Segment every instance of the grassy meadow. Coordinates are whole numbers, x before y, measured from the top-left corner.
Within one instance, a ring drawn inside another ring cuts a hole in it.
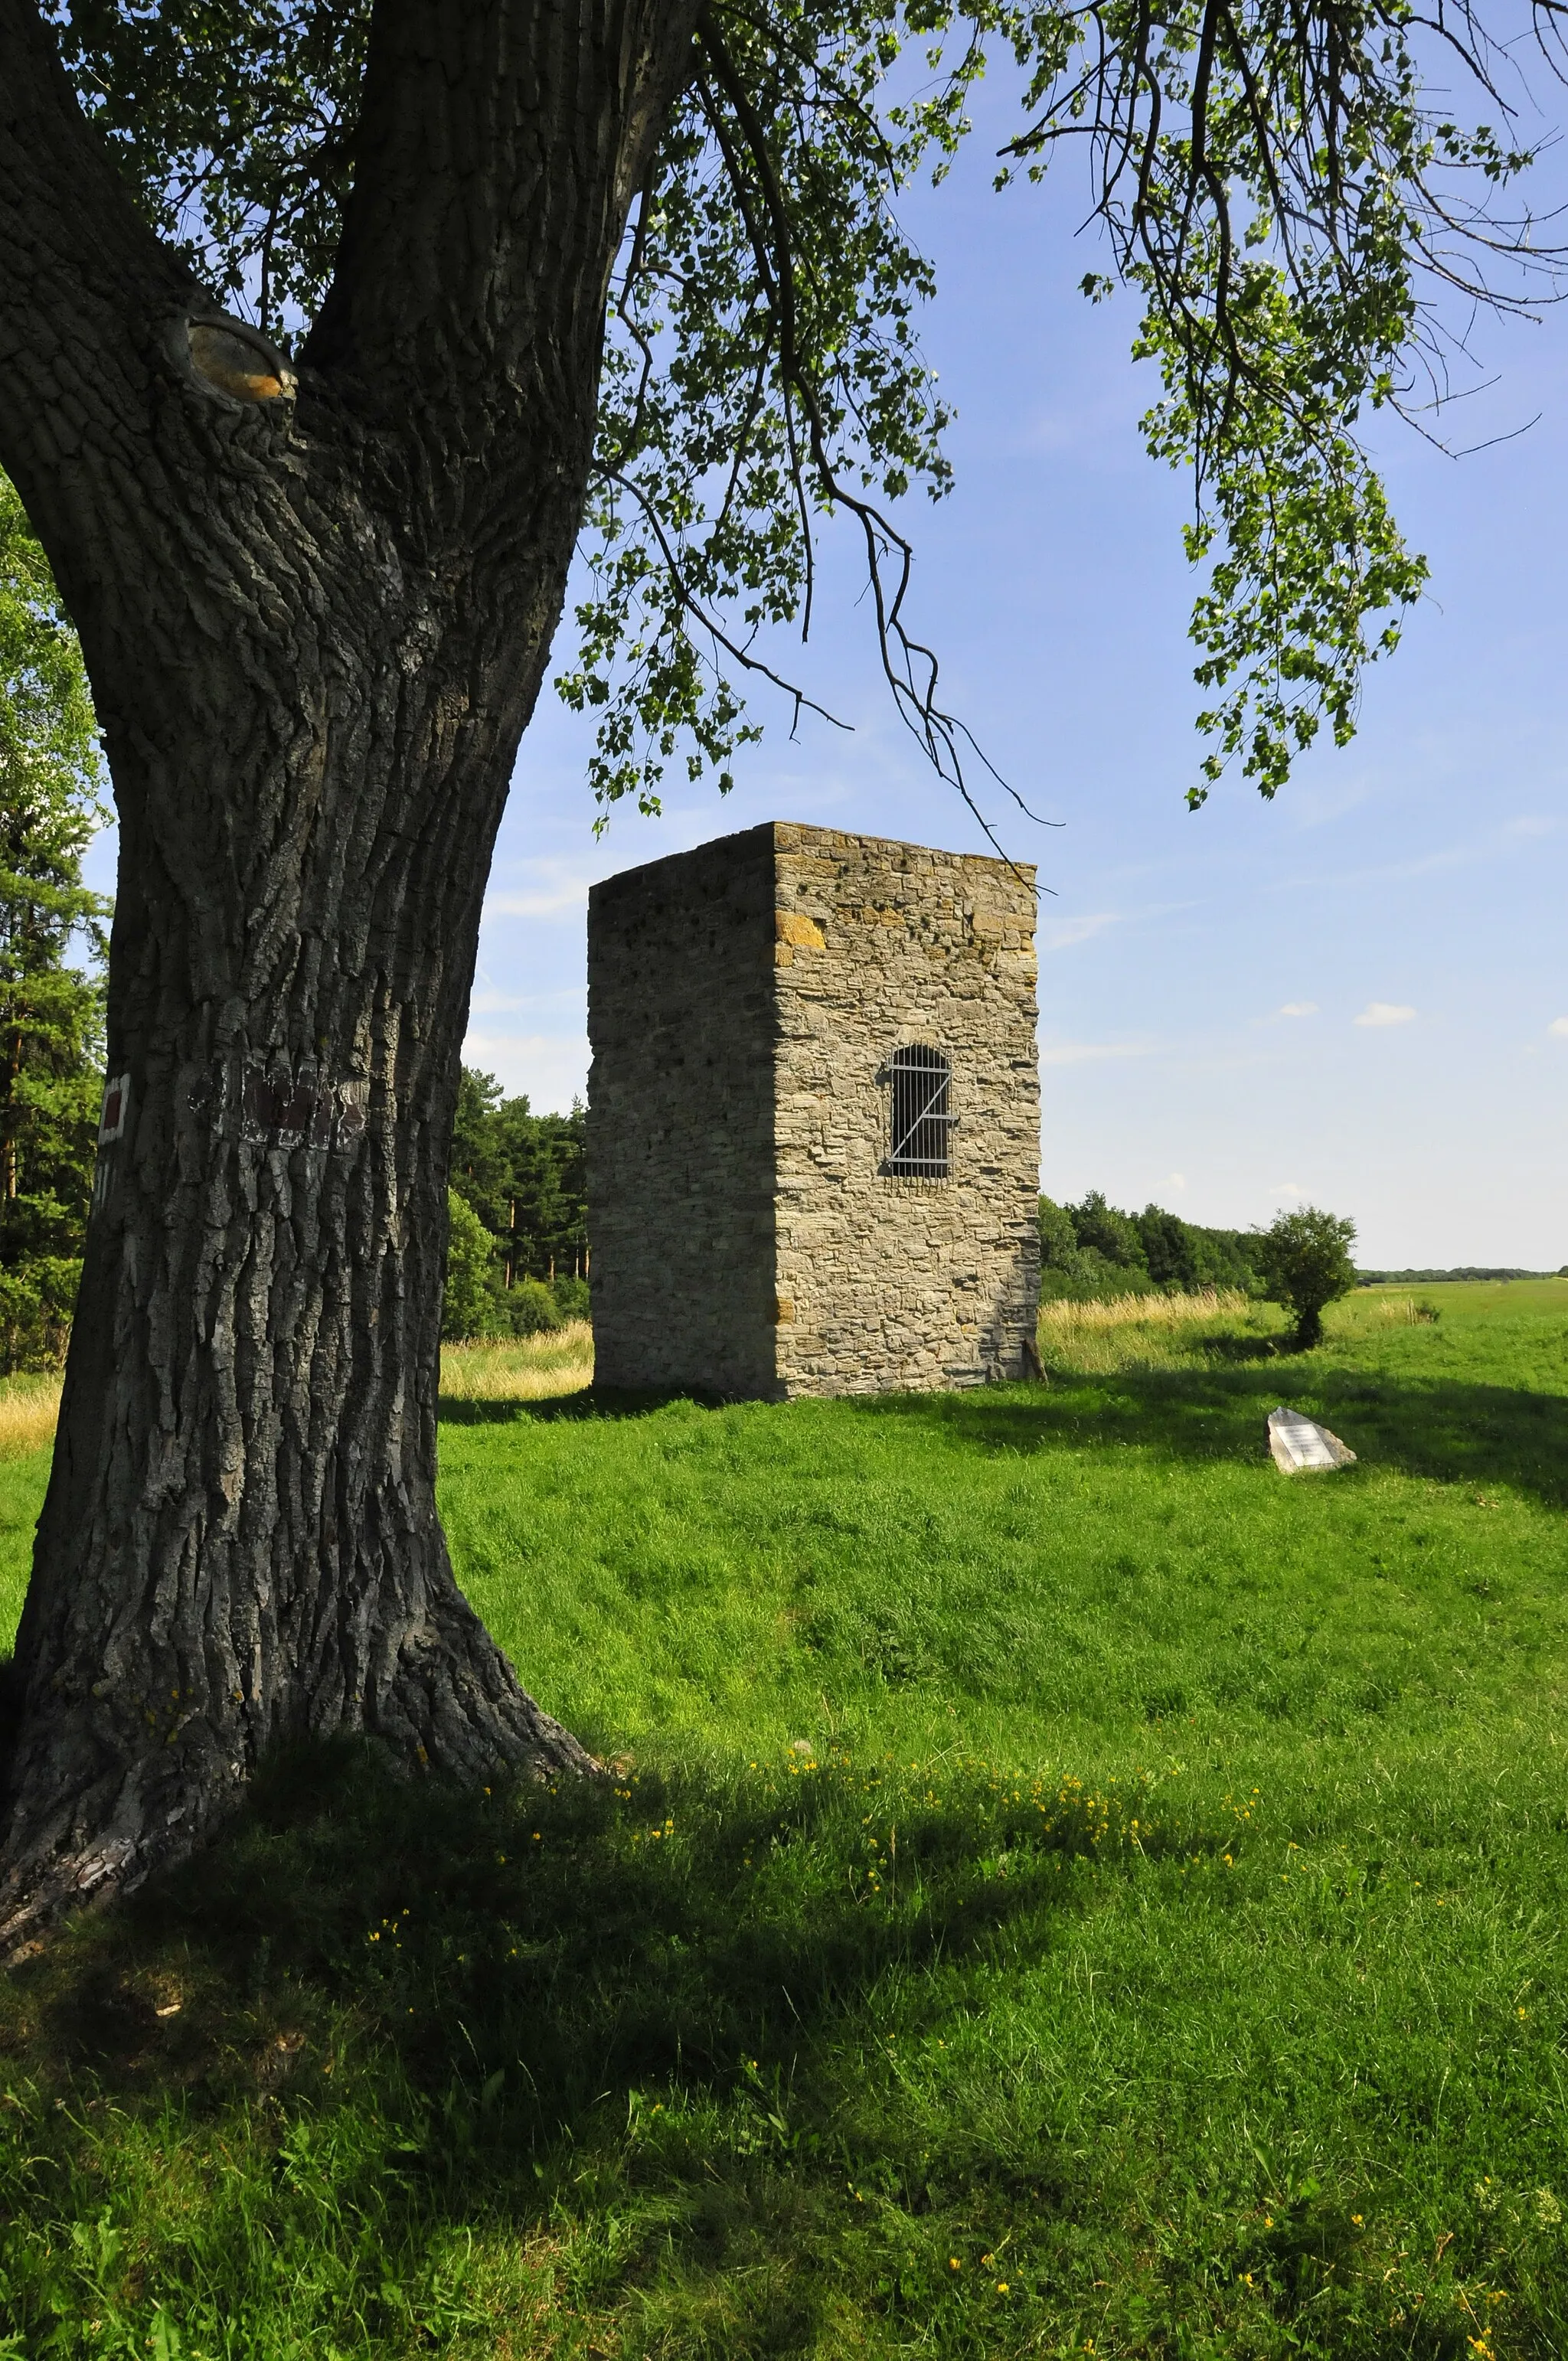
[[[1568,1894],[1568,1281],[1365,1290],[1332,1312],[1321,1349],[1289,1356],[1279,1313],[1228,1299],[1048,1309],[1040,1329],[1048,1383],[952,1396],[711,1408],[595,1400],[583,1334],[448,1356],[442,1501],[460,1578],[532,1686],[611,1767],[590,1789],[459,1794],[392,1781],[366,1752],[328,1749],[275,1763],[233,1833],[193,1869],[70,1933],[0,1990],[0,2356],[582,2357],[1171,2356],[1171,2361],[1525,2361],[1568,2351],[1568,2005],[1563,1930]],[[0,1642],[17,1609],[49,1452],[38,1392],[0,1406]],[[1280,1400],[1323,1418],[1360,1456],[1341,1473],[1284,1479],[1266,1455],[1265,1416]]]

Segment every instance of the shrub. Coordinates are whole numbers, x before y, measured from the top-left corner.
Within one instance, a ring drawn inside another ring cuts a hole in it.
[[[1354,1222],[1310,1205],[1279,1215],[1268,1229],[1257,1235],[1256,1259],[1260,1277],[1271,1298],[1286,1306],[1295,1316],[1294,1341],[1300,1349],[1315,1345],[1321,1336],[1321,1312],[1327,1304],[1350,1293],[1357,1282],[1349,1250],[1356,1234]]]
[[[591,1292],[587,1279],[561,1274],[553,1282],[553,1290],[557,1307],[564,1321],[587,1320],[591,1318]]]
[[[499,1296],[497,1307],[506,1333],[521,1337],[532,1336],[562,1326],[565,1315],[554,1289],[546,1282],[533,1279],[521,1279]]]
[[[1060,1268],[1076,1250],[1077,1239],[1069,1213],[1064,1207],[1042,1193],[1038,1199],[1037,1217],[1041,1246],[1042,1268]]]
[[[1063,1264],[1041,1269],[1041,1302],[1066,1301],[1107,1302],[1134,1295],[1149,1295],[1159,1291],[1146,1270],[1110,1261],[1097,1253],[1075,1248]]]
[[[448,1226],[446,1279],[441,1334],[448,1341],[464,1341],[494,1333],[494,1242],[482,1222],[463,1197],[450,1188],[447,1193]]]

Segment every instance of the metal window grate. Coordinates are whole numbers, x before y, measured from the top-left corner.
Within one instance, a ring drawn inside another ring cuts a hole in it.
[[[888,1176],[946,1179],[950,1175],[950,1132],[958,1118],[949,1111],[951,1067],[942,1051],[927,1045],[912,1045],[895,1050],[887,1070],[891,1103],[888,1152],[883,1169]]]

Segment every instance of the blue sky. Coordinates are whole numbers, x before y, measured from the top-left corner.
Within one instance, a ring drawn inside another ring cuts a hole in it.
[[[1475,342],[1497,383],[1450,412],[1446,432],[1475,441],[1535,419],[1528,434],[1455,461],[1395,423],[1379,438],[1397,514],[1433,575],[1398,653],[1370,674],[1355,742],[1314,752],[1272,807],[1235,781],[1194,816],[1182,802],[1198,765],[1187,620],[1193,585],[1179,544],[1185,486],[1145,458],[1135,428],[1153,385],[1126,357],[1135,316],[1127,297],[1091,309],[1075,291],[1096,251],[1074,234],[1082,183],[992,194],[981,154],[915,216],[940,278],[925,345],[959,415],[950,440],[959,489],[938,511],[911,503],[919,558],[913,614],[942,654],[950,700],[1035,807],[1064,825],[1040,832],[990,801],[1010,852],[1041,864],[1042,1185],[1061,1199],[1097,1186],[1118,1203],[1165,1202],[1195,1220],[1245,1226],[1305,1198],[1354,1216],[1367,1265],[1568,1262],[1568,983],[1562,950],[1568,819],[1568,319],[1482,324]],[[846,546],[806,676],[857,727],[850,738],[767,708],[764,743],[743,756],[730,797],[677,785],[658,821],[621,812],[595,844],[581,726],[546,699],[523,748],[487,906],[467,1058],[546,1108],[585,1087],[584,917],[588,880],[769,818],[806,820],[965,850],[986,849],[962,805],[927,774],[880,692]]]

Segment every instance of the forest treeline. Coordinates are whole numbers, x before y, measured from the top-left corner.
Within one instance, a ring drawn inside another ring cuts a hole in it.
[[[1092,1190],[1079,1203],[1063,1205],[1042,1194],[1039,1200],[1042,1301],[1101,1300],[1139,1291],[1190,1292],[1207,1288],[1258,1292],[1257,1234],[1195,1224],[1151,1203],[1137,1214],[1110,1206],[1102,1193]]]
[[[1554,1271],[1528,1269],[1520,1268],[1464,1266],[1442,1268],[1430,1268],[1390,1270],[1358,1269],[1358,1285],[1413,1285],[1450,1282],[1541,1279],[1568,1275],[1568,1265]]]
[[[461,1074],[449,1183],[449,1256],[443,1333],[450,1339],[528,1335],[588,1314],[589,1252],[587,1227],[585,1109],[576,1101],[568,1114],[533,1114],[527,1095],[506,1098],[494,1077],[465,1067]]]
[[[1233,1289],[1256,1295],[1265,1291],[1259,1253],[1264,1233],[1195,1225],[1151,1203],[1140,1214],[1117,1210],[1098,1191],[1091,1191],[1078,1204],[1060,1204],[1043,1194],[1039,1200],[1042,1301],[1103,1300],[1137,1291],[1183,1292],[1204,1289]],[[1554,1272],[1511,1267],[1466,1266],[1382,1270],[1357,1268],[1358,1286],[1568,1278],[1568,1265]]]

